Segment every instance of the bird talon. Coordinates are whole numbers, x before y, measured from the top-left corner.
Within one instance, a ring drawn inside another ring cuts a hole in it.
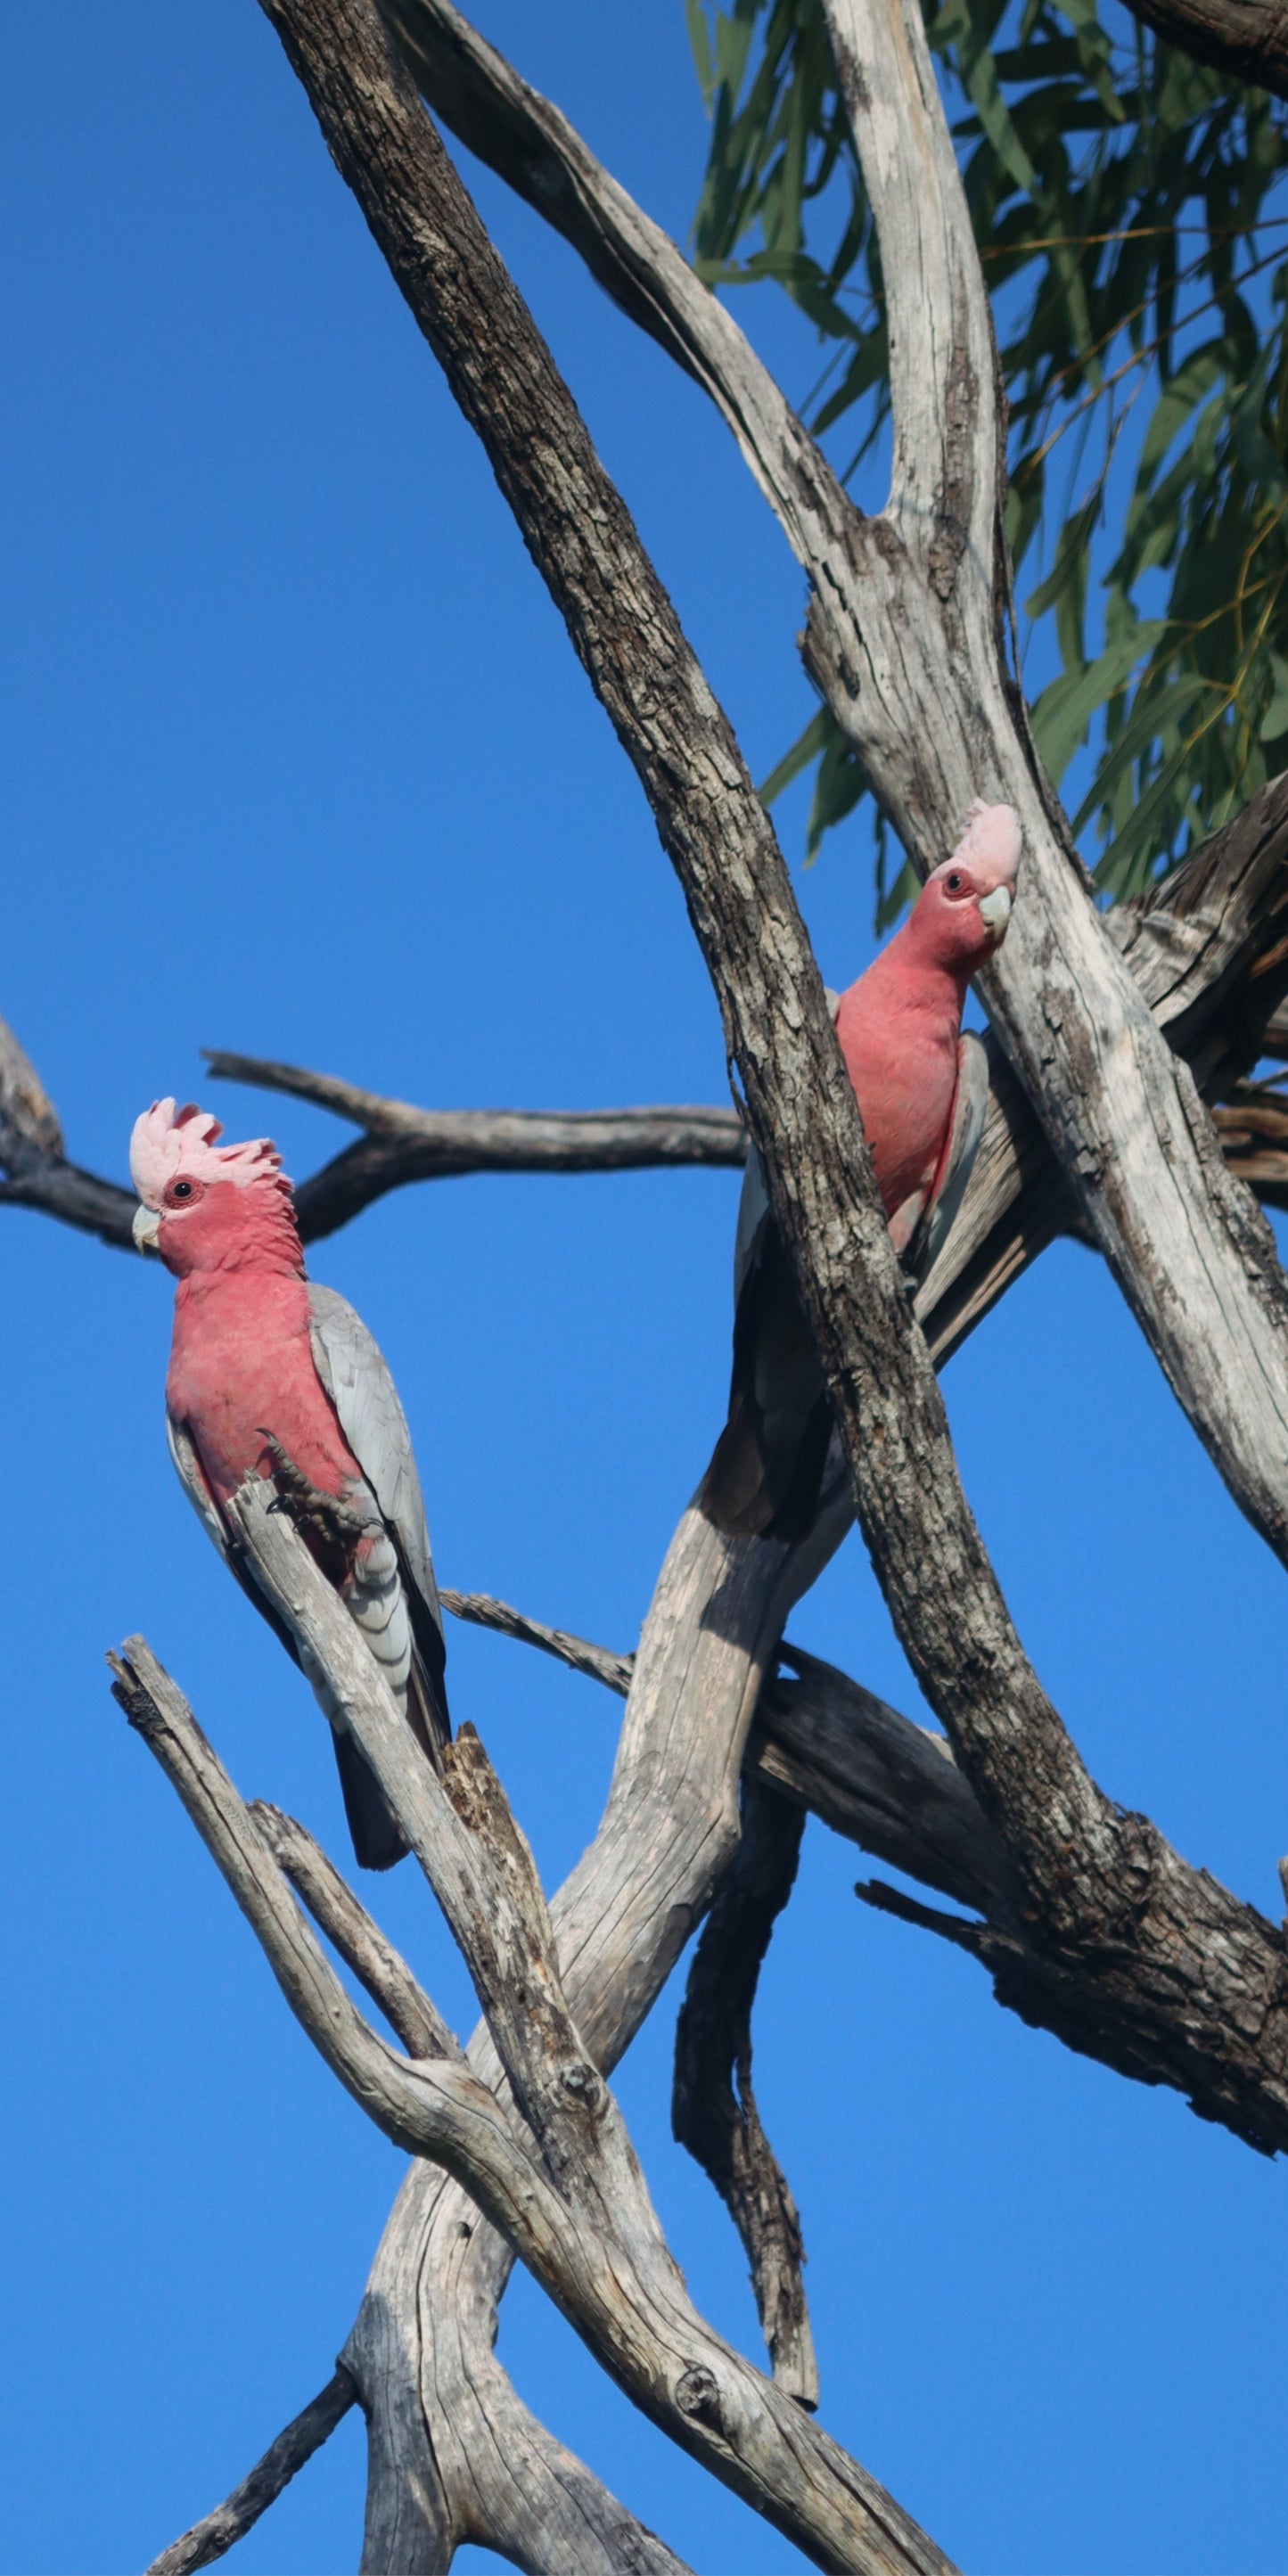
[[[280,1488],[270,1510],[285,1510],[297,1526],[310,1526],[325,1540],[344,1548],[370,1532],[367,1518],[342,1500],[315,1486],[271,1432],[260,1426],[266,1448],[274,1462],[274,1481]]]

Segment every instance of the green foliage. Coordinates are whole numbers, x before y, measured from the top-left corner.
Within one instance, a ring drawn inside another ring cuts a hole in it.
[[[1103,845],[1097,880],[1115,899],[1140,889],[1288,764],[1288,139],[1278,103],[1193,63],[1114,11],[1110,25],[1090,0],[929,0],[926,24],[949,102],[971,213],[993,299],[1011,409],[1008,526],[1029,629],[1046,620],[1062,667],[1034,704],[1036,736],[1056,780],[1090,743],[1090,781],[1074,821]],[[818,332],[826,362],[804,412],[817,433],[847,424],[847,480],[878,444],[889,411],[881,280],[874,229],[835,83],[819,0],[686,0],[696,61],[713,122],[709,163],[694,229],[697,267],[711,283],[778,283]],[[808,853],[867,790],[861,767],[824,710],[765,783],[766,800],[818,758]],[[887,889],[881,848],[878,911],[888,920],[907,887]]]

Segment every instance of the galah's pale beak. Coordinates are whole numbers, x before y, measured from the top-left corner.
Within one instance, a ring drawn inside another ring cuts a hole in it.
[[[140,1204],[135,1212],[132,1224],[133,1241],[140,1252],[159,1252],[159,1228],[161,1220],[158,1212]]]
[[[1012,894],[1005,885],[1000,885],[988,893],[977,898],[978,908],[982,919],[998,941],[1004,936],[1012,908]]]

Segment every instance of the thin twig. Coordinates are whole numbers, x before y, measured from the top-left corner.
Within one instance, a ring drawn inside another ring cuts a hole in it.
[[[250,2530],[357,2403],[357,2392],[349,2373],[339,2365],[329,2382],[279,2435],[241,2483],[220,2504],[162,2551],[146,2570],[146,2576],[189,2576],[225,2555]]]
[[[268,1802],[250,1801],[247,1811],[315,1921],[387,2019],[412,2058],[460,2057],[459,2042],[394,1946],[359,1901],[332,1862],[303,1825]]]

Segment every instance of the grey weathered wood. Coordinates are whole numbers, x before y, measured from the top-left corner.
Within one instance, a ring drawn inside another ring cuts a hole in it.
[[[894,463],[887,510],[865,527],[844,591],[827,588],[818,565],[809,636],[814,665],[900,832],[923,866],[939,852],[970,791],[1010,799],[1020,812],[1027,848],[1021,895],[1005,949],[981,980],[993,1020],[1033,1099],[1061,1167],[1165,1371],[1239,1504],[1281,1556],[1288,1552],[1288,1296],[1268,1229],[1225,1170],[1191,1076],[1168,1049],[1093,906],[1054,799],[1042,778],[1001,656],[1006,560],[1000,529],[1000,428],[989,311],[961,182],[917,7],[901,0],[824,0],[836,62],[880,237],[892,352]]]
[[[354,2406],[358,2395],[349,2373],[340,2365],[324,2388],[278,2436],[248,2474],[223,2502],[162,2551],[146,2570],[146,2576],[189,2576],[223,2556],[251,2529]]]
[[[907,848],[924,869],[950,848],[972,795],[1011,800],[1021,815],[1027,854],[1023,890],[1005,950],[983,980],[993,1018],[1035,1104],[1066,1181],[1186,1410],[1239,1504],[1281,1556],[1288,1552],[1288,1303],[1271,1239],[1236,1183],[1227,1180],[1194,1085],[1158,1036],[1094,909],[1001,656],[1007,575],[1000,521],[1000,434],[989,307],[918,10],[906,0],[826,0],[833,47],[882,243],[894,398],[894,472],[886,511],[867,519],[851,505],[734,322],[692,276],[674,246],[602,171],[556,111],[526,88],[441,0],[397,0],[400,35],[427,95],[612,279],[627,310],[646,300],[652,329],[715,398],[813,584],[806,657]],[[341,163],[533,543],[534,513],[501,456],[498,429],[506,404],[481,405],[467,366],[443,352],[441,287],[425,292],[381,173],[357,174],[354,151]],[[534,546],[596,686],[613,712],[565,568]]]
[[[795,1678],[772,1674],[762,1685],[745,1757],[747,1769],[836,1831],[923,1882],[984,1913],[1009,1911],[1013,1894],[1004,1849],[954,1759],[947,1739],[913,1722],[838,1669],[784,1640],[777,1653]],[[444,1606],[475,1624],[538,1648],[624,1697],[629,1689],[635,1660],[531,1619],[487,1595],[442,1593]]]
[[[368,2115],[398,2143],[447,2165],[601,2358],[658,2424],[828,2570],[944,2572],[949,2564],[867,2474],[700,2320],[668,2253],[611,2095],[602,2082],[567,2082],[576,2065],[545,1906],[494,1777],[472,1749],[458,1783],[468,1857],[438,1807],[448,1796],[399,1717],[382,1675],[295,1534],[243,1487],[237,1513],[260,1578],[299,1604],[310,1652],[324,1650],[328,1681],[392,1802],[406,1797],[405,1831],[432,1848],[440,1902],[477,1918],[466,1926],[471,1974],[490,1948],[525,1945],[538,1980],[521,2004],[512,1990],[490,1999],[491,2030],[515,2092],[539,2125],[544,2154],[519,2129],[492,2088],[459,2060],[397,2058],[356,2011],[300,1914],[282,1872],[175,1686],[138,1638],[113,1659],[116,1694],[172,1781],[257,1935],[290,2005],[330,2066]],[[421,1772],[402,1758],[399,1736],[411,1744]],[[476,1919],[497,1908],[509,1919],[499,1926]]]
[[[1123,1818],[1092,1784],[1021,1650],[962,1495],[925,1348],[910,1326],[820,985],[771,834],[728,732],[545,349],[428,125],[418,118],[375,16],[357,0],[273,0],[272,8],[334,153],[490,459],[589,672],[647,789],[712,973],[780,1225],[793,1249],[848,1453],[863,1526],[901,1637],[986,1812],[1001,1832],[1038,1940],[1056,1961],[1115,1946],[1127,1921],[1137,1935],[1121,1976],[1102,1985],[1129,2049],[1188,1954],[1187,1916],[1203,1928],[1199,1990],[1173,2075],[1260,2142],[1282,2122],[1283,2081],[1220,2059],[1232,2007],[1254,1997],[1274,2060],[1286,2034],[1277,1935],[1177,1860],[1144,1821]],[[897,784],[897,754],[931,763],[923,821],[947,806],[940,730],[956,760],[970,657],[959,653],[954,695],[930,661],[946,650],[938,607],[922,616],[926,660],[904,697],[896,746],[892,669],[868,670],[891,684],[882,753]],[[956,457],[942,519],[915,534],[925,584],[951,592],[981,520],[980,475],[996,474],[976,444]],[[1102,995],[1117,1008],[1114,960],[1073,868],[1060,851],[1040,911],[1059,920],[1062,869]],[[1112,1067],[1110,1122],[1140,1113],[1139,1067],[1167,1054],[1137,998],[1126,1008],[1132,1046]],[[877,535],[860,584],[877,650],[904,611],[895,575],[907,549]],[[1094,1064],[1071,1070],[1064,1037],[1084,1025],[1071,1003],[1051,1012],[1049,1077],[1099,1108],[1108,1096]],[[1054,828],[1032,771],[1014,780],[982,766],[970,788],[1009,793],[1050,842]],[[1153,1135],[1165,1199],[1201,1156],[1203,1127],[1188,1138]],[[1212,1205],[1199,1194],[1188,1213],[1187,1261],[1197,1239],[1220,1278],[1227,1258],[1212,1242]],[[992,759],[995,728],[986,669],[973,736]],[[1203,1348],[1231,1361],[1230,1315],[1221,1314]],[[1235,1387],[1240,1442],[1266,1433]],[[1247,1320],[1246,1241],[1230,1312]],[[1277,1341],[1274,1281],[1257,1322]],[[1100,1162],[1077,1177],[1088,1214]],[[1128,1134],[1127,1172],[1149,1156]],[[1118,1216],[1132,1216],[1131,1191],[1113,1198]]]
[[[22,1145],[37,1154],[62,1155],[63,1139],[59,1118],[35,1069],[9,1027],[0,1020],[0,1140],[10,1154]]]
[[[1204,1872],[1190,1870],[1167,1850],[1140,1946],[1129,1913],[1107,1921],[1105,1944],[1053,1950],[1021,1908],[1006,1848],[941,1736],[913,1723],[837,1669],[785,1642],[779,1653],[796,1678],[770,1678],[763,1688],[747,1750],[748,1770],[857,1845],[977,1912],[984,1920],[972,1925],[878,1891],[871,1900],[955,1939],[990,1971],[999,2003],[1129,2079],[1179,2088],[1197,2111],[1263,2151],[1288,2151],[1288,2064],[1282,1994],[1276,1991],[1273,1928],[1254,1906],[1241,1905]],[[472,1594],[472,1617],[541,1647],[619,1691],[629,1660],[535,1623]],[[1150,1839],[1147,1820],[1130,1817],[1126,1826]]]
[[[738,1772],[746,1733],[788,1609],[844,1534],[850,1511],[842,1489],[806,1551],[722,1538],[695,1511],[685,1513],[660,1574],[641,1642],[605,1813],[594,1842],[552,1905],[565,1988],[601,2067],[609,2068],[637,2030],[732,1856],[738,1840]],[[492,2351],[498,2300],[508,2276],[510,2252],[492,2229],[479,2225],[455,2185],[422,2164],[411,2170],[395,2204],[345,2356],[371,2404],[372,2455],[364,2570],[423,2576],[449,2563],[442,2539],[466,2497],[481,2516],[480,2462],[487,2462],[486,2513],[494,2528],[518,2536],[537,2513],[547,2552],[541,2567],[573,2576],[594,2564],[545,2479],[534,2490],[507,2467]],[[565,1645],[550,1631],[540,1642],[563,1654]]]
[[[965,1501],[925,1345],[909,1317],[818,975],[772,833],[728,728],[551,360],[391,49],[383,21],[365,0],[267,0],[337,161],[486,450],[585,665],[646,787],[711,971],[779,1224],[794,1252],[848,1454],[862,1523],[899,1632],[922,1684],[987,1812],[1002,1831],[1026,1901],[1051,1942],[1101,1940],[1142,1874],[1161,1886],[1172,1865],[1151,1829],[1128,1827],[1091,1781],[1024,1656]],[[997,461],[979,442],[979,406],[992,392],[975,384],[950,493],[963,545],[928,521],[915,539],[927,579],[949,590],[981,527],[992,527]],[[927,122],[926,184],[958,185],[933,86],[912,105],[897,84],[890,97],[900,119]],[[901,723],[918,741],[954,733],[950,700],[919,708],[913,692]],[[891,77],[924,44],[916,12],[885,27]],[[1097,963],[1119,965],[1079,887],[1076,916]],[[950,244],[951,285],[976,333],[969,264]],[[1134,1048],[1168,1052],[1135,996]],[[900,469],[911,494],[936,470],[930,452]],[[1231,1355],[1227,1315],[1212,1329],[1224,1363]],[[938,351],[935,368],[955,385],[966,377]],[[1190,1211],[1201,1242],[1210,1231],[1211,1208]],[[980,683],[984,747],[990,721],[987,671]],[[1176,1929],[1169,1915],[1154,1927],[1170,1953]],[[1037,790],[1029,773],[1022,801],[1031,815]],[[879,584],[871,599],[878,637],[883,613]],[[1229,1283],[1236,1312],[1249,1282]],[[1247,1421],[1246,1388],[1232,1398]]]
[[[597,1680],[624,1698],[628,1695],[635,1655],[619,1655],[566,1632],[533,1620],[490,1595],[441,1590],[442,1606],[458,1619],[533,1646],[578,1671]]]
[[[1170,1043],[1191,1061],[1204,1099],[1220,1101],[1263,1050],[1275,1053],[1279,991],[1288,979],[1279,915],[1288,889],[1288,788],[1282,779],[1266,789],[1144,902],[1116,908],[1108,925]],[[368,1126],[369,1134],[300,1184],[295,1197],[304,1241],[328,1234],[393,1187],[476,1169],[524,1169],[573,1172],[673,1165],[737,1165],[745,1153],[745,1131],[736,1109],[712,1107],[596,1112],[549,1118],[540,1113],[433,1113],[277,1061],[221,1054],[209,1058],[215,1071],[309,1099]],[[942,1362],[1057,1232],[1087,1230],[1020,1087],[990,1035],[990,1106],[971,1186],[939,1262],[919,1294],[917,1310],[936,1360]],[[0,1202],[37,1209],[132,1252],[133,1194],[64,1160],[57,1122],[34,1071],[13,1038],[10,1098],[20,1114],[0,1119]],[[1281,1205],[1286,1177],[1277,1162],[1250,1162],[1217,1126],[1227,1161],[1268,1205]]]
[[[604,662],[602,620],[596,630],[598,564],[574,561],[580,546],[592,557],[600,534],[620,541],[622,520],[611,513],[603,529],[580,507],[584,498],[604,498],[585,478],[586,457],[566,440],[567,414],[556,403],[542,422],[523,422],[524,395],[543,390],[531,374],[531,342],[487,332],[472,355],[462,310],[457,309],[449,356],[482,424],[490,402],[511,417],[493,440],[494,459],[514,498],[553,504],[552,463],[561,482],[562,528],[529,511],[524,527],[544,568],[559,573],[565,604],[587,661],[651,787],[725,1006],[727,1031],[745,1077],[754,1131],[768,1158],[777,1212],[816,1291],[813,1310],[852,1454],[866,1427],[884,1433],[897,1415],[872,1407],[871,1368],[878,1355],[894,1361],[895,1392],[908,1413],[908,1432],[873,1476],[856,1457],[860,1502],[899,1613],[916,1634],[964,1755],[1029,1874],[1031,1892],[1041,1885],[1056,1831],[1073,1826],[1072,1846],[1082,1881],[1076,1905],[1048,1904],[1042,1930],[1065,1940],[1086,1932],[1094,1908],[1086,1902],[1123,1856],[1104,1811],[1021,1660],[953,1480],[931,1535],[947,1535],[956,1552],[951,1572],[980,1614],[967,1645],[978,1666],[981,1645],[985,1667],[982,1689],[952,1661],[949,1641],[936,1626],[937,1603],[919,1614],[907,1586],[908,1487],[944,1461],[914,1342],[901,1336],[888,1302],[877,1233],[863,1230],[875,1207],[851,1108],[848,1128],[835,1090],[836,1054],[819,1041],[817,984],[803,965],[789,904],[763,899],[775,895],[773,843],[757,837],[744,797],[745,779],[709,701],[705,702],[655,596],[642,596],[648,616],[640,669],[651,660],[654,690],[660,660],[673,685],[652,726],[638,689],[616,687],[623,675]],[[289,17],[296,54],[325,110],[334,110],[337,85],[363,134],[349,158],[350,177],[379,159],[379,132],[398,93],[379,54],[378,33],[359,11],[324,26],[318,9],[273,10],[279,24]],[[468,268],[474,243],[451,229],[432,234],[421,219],[398,244],[404,286],[438,263],[440,290],[463,307],[460,251]],[[957,534],[972,523],[970,479],[963,465],[961,512],[952,478],[963,459],[947,457],[938,523],[925,541],[925,576],[937,592],[957,579]],[[435,2148],[461,2172],[466,2154],[451,2119],[487,2128],[482,2106],[448,2089],[415,2098],[423,2136],[433,2129]],[[521,2187],[496,2146],[474,2139],[469,2179],[517,2242],[523,2233],[512,2200]],[[844,1240],[852,1233],[864,1288],[874,1295],[874,1319],[866,1341],[840,1291],[835,1271]],[[760,974],[742,948],[743,913],[769,928],[767,970]],[[812,1111],[822,1106],[822,1178],[816,1182],[802,1161]],[[1033,1788],[1048,1816],[1023,1801],[1016,1754],[1037,1755]],[[360,46],[371,40],[355,86],[341,57],[356,25]],[[765,1002],[787,1006],[787,1029],[765,1030]],[[723,797],[735,808],[722,837],[717,809]],[[340,2064],[353,2034],[330,2034]],[[688,2390],[700,2410],[711,2392],[701,2381]],[[309,41],[320,31],[330,40],[309,59]],[[1137,1847],[1127,1856],[1155,1864],[1157,1853]],[[523,432],[534,424],[547,434],[534,445]],[[377,2079],[364,2057],[362,2079],[371,2089]],[[498,348],[516,361],[514,368],[497,367]],[[625,560],[633,578],[641,569],[627,546]],[[734,873],[722,887],[719,867],[730,861]],[[704,1616],[721,1593],[705,1595]],[[392,2082],[381,2059],[380,2082]],[[560,1936],[560,1970],[568,1975]]]
[[[251,1801],[247,1809],[276,1860],[319,1927],[377,2005],[410,2056],[461,2056],[460,2045],[407,1965],[305,1827],[268,1802]]]

